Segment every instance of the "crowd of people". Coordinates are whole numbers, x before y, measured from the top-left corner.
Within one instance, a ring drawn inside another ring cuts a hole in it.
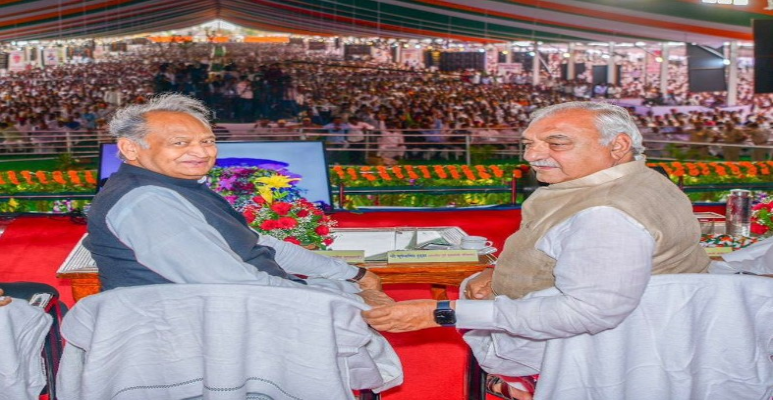
[[[503,149],[514,143],[529,120],[532,110],[567,101],[601,98],[624,104],[631,99],[650,105],[701,105],[711,111],[673,112],[662,115],[637,115],[639,124],[646,138],[665,139],[679,138],[702,142],[767,144],[773,105],[773,95],[753,95],[749,73],[740,73],[739,101],[748,106],[748,112],[719,110],[725,101],[725,93],[688,93],[685,65],[672,65],[667,93],[660,93],[659,74],[643,71],[643,66],[628,62],[623,65],[620,85],[604,84],[593,85],[582,75],[570,82],[544,72],[539,86],[532,86],[530,71],[499,76],[482,71],[450,75],[396,64],[367,62],[341,62],[324,53],[312,54],[295,45],[226,44],[224,53],[214,55],[209,44],[187,46],[146,45],[126,53],[116,53],[90,64],[69,64],[11,72],[0,78],[0,150],[5,151],[62,151],[62,138],[66,132],[101,132],[109,116],[122,105],[144,102],[151,95],[173,91],[201,99],[214,111],[218,122],[255,123],[250,134],[281,137],[286,133],[302,131],[298,137],[324,137],[331,148],[350,151],[336,151],[333,162],[364,162],[363,142],[378,143],[378,154],[385,162],[402,158],[447,156],[464,145],[465,141]],[[696,155],[722,155],[727,159],[737,158],[736,152],[704,148]]]

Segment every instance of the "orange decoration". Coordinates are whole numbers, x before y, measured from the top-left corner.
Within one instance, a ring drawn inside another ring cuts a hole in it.
[[[391,170],[398,179],[404,179],[405,176],[404,175],[400,166],[392,166]]]
[[[71,182],[74,184],[79,185],[82,183],[79,176],[78,175],[77,171],[69,170],[71,171],[67,171],[70,181]]]
[[[450,173],[452,178],[458,180],[462,177],[461,176],[458,170],[455,165],[451,165],[447,167],[447,168]]]
[[[52,173],[52,177],[54,181],[62,185],[66,185],[67,183],[63,176],[63,175],[62,171],[55,171]]]
[[[431,177],[430,171],[429,171],[428,167],[424,165],[421,165],[418,167],[422,174],[425,179],[430,179]]]
[[[86,172],[85,170],[85,175],[87,183],[91,184],[95,184],[97,183],[92,171],[88,170]]]
[[[392,179],[387,170],[385,166],[384,166],[381,165],[377,167],[378,172],[382,179],[386,180],[387,181],[391,181]]]
[[[442,179],[446,179],[448,177],[447,173],[443,170],[443,167],[439,165],[436,165],[435,164],[434,169],[438,177]]]
[[[515,169],[513,172],[513,176],[517,179],[518,179],[522,178],[523,174],[523,172],[519,169]]]
[[[343,169],[344,168],[339,165],[335,165],[333,168],[333,171],[338,175],[340,179],[344,179],[345,177],[345,173]]]
[[[476,165],[475,167],[478,171],[480,178],[486,180],[491,178],[491,175],[487,172],[485,167],[482,165]]]
[[[46,173],[43,171],[37,171],[35,174],[36,177],[41,184],[48,184],[48,179],[47,181]]]
[[[351,167],[349,167],[348,169],[347,167],[347,172],[353,181],[354,180],[358,180],[359,175],[355,169]]]
[[[468,180],[476,180],[477,178],[474,174],[472,170],[466,165],[462,165],[461,169],[463,174],[465,175]]]
[[[31,184],[30,185],[34,183],[32,179],[32,173],[29,171],[22,171],[21,174],[27,183],[27,184]]]
[[[8,177],[10,182],[15,185],[19,185],[20,183],[16,174],[14,171],[8,171],[7,174]]]
[[[408,174],[408,177],[413,180],[419,179],[418,173],[417,175],[415,171],[414,172],[413,166],[407,165],[405,168]]]
[[[497,166],[494,165],[490,167],[492,172],[493,172],[495,177],[500,178],[502,178],[504,174],[504,171],[500,168]]]

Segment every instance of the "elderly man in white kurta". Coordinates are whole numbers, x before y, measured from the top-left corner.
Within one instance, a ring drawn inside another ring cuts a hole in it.
[[[415,300],[377,308],[363,314],[375,329],[401,332],[440,326],[498,331],[534,340],[563,338],[586,333],[595,333],[618,326],[637,306],[652,274],[704,272],[711,262],[699,244],[700,230],[687,197],[669,180],[647,167],[642,155],[641,135],[625,109],[602,103],[576,102],[556,105],[537,111],[522,138],[526,148],[525,158],[536,172],[538,180],[550,184],[537,190],[524,204],[520,229],[508,239],[495,269],[488,269],[468,281],[464,294],[468,300],[451,301]],[[523,299],[524,295],[552,287],[559,289],[558,295]]]

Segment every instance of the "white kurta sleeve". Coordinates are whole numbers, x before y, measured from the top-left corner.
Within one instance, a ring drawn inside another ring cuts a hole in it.
[[[655,246],[654,239],[645,228],[631,217],[617,209],[609,207],[595,207],[581,212],[549,231],[537,244],[537,248],[557,260],[554,272],[556,277],[555,286],[559,291],[557,295],[541,297],[528,297],[516,300],[501,295],[492,301],[461,300],[457,302],[457,327],[503,331],[530,339],[549,339],[572,336],[582,333],[596,333],[616,326],[635,309],[639,302],[651,275],[653,253]]]

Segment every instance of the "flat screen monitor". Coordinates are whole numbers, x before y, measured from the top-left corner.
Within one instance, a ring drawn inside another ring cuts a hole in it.
[[[327,164],[323,142],[311,141],[288,141],[286,142],[234,142],[218,143],[218,155],[216,167],[225,167],[253,166],[277,169],[282,169],[300,178],[296,186],[307,200],[318,204],[328,210],[332,205]],[[112,174],[117,171],[122,162],[118,156],[117,144],[101,144],[99,165],[98,172],[99,180],[98,191]]]

